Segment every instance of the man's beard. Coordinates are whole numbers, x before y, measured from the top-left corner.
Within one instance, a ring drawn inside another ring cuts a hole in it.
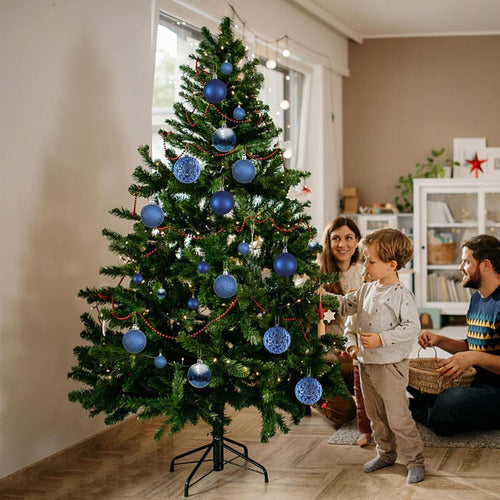
[[[467,287],[475,289],[479,289],[481,285],[481,277],[480,273],[479,268],[476,268],[476,271],[471,275],[464,275],[462,282],[463,287]]]

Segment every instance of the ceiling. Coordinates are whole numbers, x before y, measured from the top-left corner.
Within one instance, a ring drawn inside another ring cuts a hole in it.
[[[365,38],[420,36],[476,35],[500,34],[500,0],[298,0],[291,0],[300,8],[351,38],[360,42]]]

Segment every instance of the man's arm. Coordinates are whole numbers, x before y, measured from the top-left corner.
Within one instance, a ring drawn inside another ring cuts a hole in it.
[[[418,338],[418,342],[424,349],[428,347],[439,347],[444,350],[452,354],[464,351],[468,351],[468,346],[466,340],[460,340],[452,339],[448,337],[442,335],[438,335],[434,333],[427,330],[421,332]]]
[[[462,373],[468,368],[474,365],[482,368],[498,375],[500,375],[500,356],[478,351],[468,351],[466,352],[458,352],[449,358],[439,363],[438,368],[442,377],[454,379]]]

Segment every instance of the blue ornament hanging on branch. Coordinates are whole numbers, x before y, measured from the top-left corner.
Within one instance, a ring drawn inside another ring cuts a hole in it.
[[[283,353],[287,350],[290,345],[291,341],[291,337],[288,331],[284,328],[280,326],[276,325],[276,326],[269,328],[266,332],[264,336],[263,341],[265,347],[270,353],[275,354],[279,354]]]
[[[141,219],[143,223],[146,227],[153,228],[160,226],[164,219],[164,211],[159,205],[155,204],[148,204],[143,207],[141,211]]]
[[[217,296],[221,298],[229,298],[235,294],[237,290],[237,283],[234,277],[228,274],[223,274],[218,276],[215,280],[213,285],[214,291]]]
[[[255,166],[251,160],[245,159],[240,159],[235,162],[232,168],[232,173],[233,177],[237,182],[244,183],[249,183],[255,178],[256,172]]]
[[[215,104],[219,103],[226,98],[227,94],[227,88],[225,83],[219,79],[215,78],[210,80],[204,85],[203,94],[206,100],[210,103]]]
[[[187,302],[187,305],[189,309],[194,310],[198,308],[199,303],[197,298],[193,296],[194,297],[190,297]]]
[[[273,263],[273,268],[277,274],[283,277],[287,277],[292,276],[295,272],[297,268],[297,261],[294,255],[285,251],[279,254],[278,254]]]
[[[154,365],[158,368],[161,369],[165,367],[167,363],[167,361],[165,357],[160,353],[159,355],[155,357],[154,361]]]
[[[243,120],[243,117],[244,119],[246,113],[244,109],[239,105],[233,110],[233,118],[236,120]]]
[[[198,178],[201,171],[201,167],[197,159],[188,155],[186,155],[179,158],[174,165],[173,171],[175,176],[178,181],[185,184],[189,184],[195,182]]]
[[[247,255],[249,253],[250,249],[250,248],[249,244],[245,242],[241,242],[240,244],[239,242],[237,249],[239,253],[243,255]]]
[[[197,267],[197,271],[202,274],[204,274],[208,273],[209,269],[210,268],[208,263],[206,261],[202,261],[198,263]]]
[[[166,290],[162,287],[156,291],[156,294],[159,299],[163,299],[165,298],[167,294]]]
[[[135,284],[141,284],[144,280],[144,279],[142,274],[137,272],[132,277],[131,281]]]
[[[221,72],[225,75],[229,75],[232,72],[233,68],[232,64],[226,60],[221,66],[220,68]]]
[[[221,127],[215,131],[212,137],[212,143],[215,148],[220,152],[225,153],[231,151],[235,147],[236,143],[236,135],[232,129],[227,127]]]
[[[125,333],[122,339],[122,344],[126,351],[135,354],[140,353],[145,347],[147,342],[145,334],[134,325],[134,327]]]
[[[295,394],[298,400],[302,403],[306,405],[312,405],[318,402],[322,395],[322,387],[320,383],[317,379],[310,377],[304,377],[296,383],[295,390]]]
[[[198,388],[202,388],[206,387],[209,383],[211,379],[211,371],[209,367],[199,358],[196,363],[191,366],[188,371],[187,376],[188,381],[193,387]]]
[[[224,215],[228,213],[233,209],[234,205],[234,199],[232,195],[228,192],[224,190],[220,190],[213,194],[210,199],[210,207],[216,214],[220,215]]]

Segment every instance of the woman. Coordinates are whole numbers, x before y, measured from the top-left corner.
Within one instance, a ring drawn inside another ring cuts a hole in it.
[[[361,236],[359,229],[352,219],[345,217],[336,217],[325,228],[322,239],[323,252],[317,256],[321,273],[340,273],[340,281],[322,286],[328,292],[343,295],[360,287],[364,280],[364,269],[360,261],[360,253],[358,247]],[[369,444],[371,436],[370,423],[366,415],[360,386],[359,369],[355,360],[354,365],[354,394],[356,401],[356,416],[360,435],[357,441],[358,446],[365,446]],[[321,320],[318,326],[318,333],[321,337],[326,333],[337,335],[344,335],[345,328],[353,329],[355,318],[351,317],[345,318],[337,313],[334,320],[326,325]]]

